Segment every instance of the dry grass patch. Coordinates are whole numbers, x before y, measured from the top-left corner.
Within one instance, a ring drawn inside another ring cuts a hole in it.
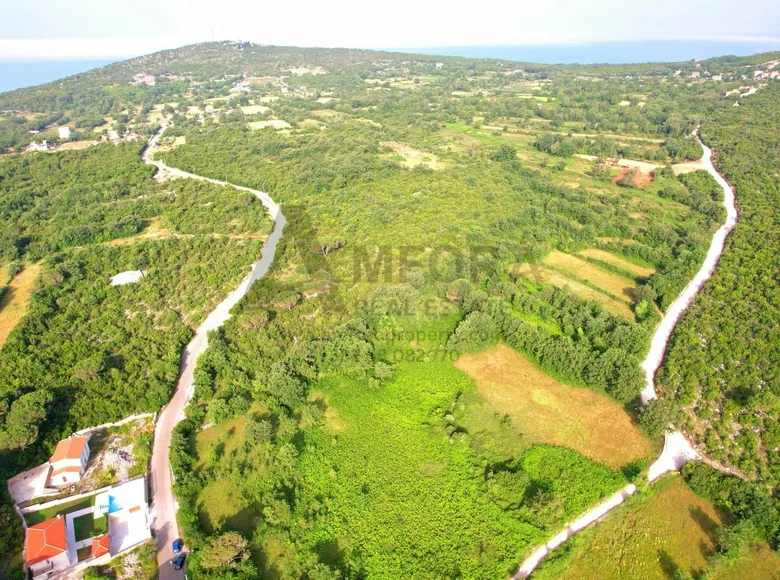
[[[536,281],[553,285],[562,288],[566,288],[574,294],[588,300],[599,302],[610,313],[633,320],[635,316],[627,303],[607,295],[587,285],[572,279],[562,274],[539,265],[533,265],[525,263],[514,268],[513,272],[530,278]]]
[[[707,577],[711,580],[742,580],[749,579],[780,580],[780,555],[765,544],[751,547],[734,564],[723,566]]]
[[[563,270],[577,278],[586,280],[598,288],[623,301],[628,302],[632,300],[635,285],[632,281],[598,267],[573,255],[553,250],[543,261],[544,265]]]
[[[321,117],[326,118],[343,117],[347,115],[331,109],[323,109],[321,110],[315,110],[311,111],[312,114]]]
[[[98,144],[98,141],[74,141],[72,142],[67,142],[60,145],[53,151],[57,151],[78,150],[85,149]]]
[[[421,165],[425,165],[434,170],[441,169],[447,165],[438,159],[435,155],[414,148],[406,144],[400,143],[393,141],[380,142],[381,146],[390,148],[396,154],[403,158],[403,165],[409,168],[413,168]]]
[[[656,269],[635,264],[627,260],[609,252],[595,248],[588,248],[577,253],[580,255],[599,260],[633,273],[638,276],[646,278],[656,272]]]
[[[676,175],[678,175],[704,169],[701,159],[696,161],[690,161],[672,165],[673,170]]]
[[[34,284],[42,269],[42,263],[25,264],[23,271],[12,279],[7,288],[0,298],[0,348],[4,345],[9,335],[13,329],[27,312],[30,298],[33,290]],[[6,278],[5,269],[0,272],[0,281],[5,282]]]
[[[722,517],[711,503],[695,495],[676,474],[653,486],[653,497],[641,504],[632,503],[616,512],[605,521],[584,534],[568,568],[556,575],[556,580],[614,579],[633,578],[667,580],[679,567],[695,577],[706,565],[706,559],[715,549],[713,535],[718,526],[723,524]],[[755,576],[739,576],[745,578]]]
[[[559,445],[569,447],[598,462],[617,468],[648,455],[652,449],[651,443],[639,432],[622,406],[605,395],[589,389],[573,387],[559,382],[540,370],[521,354],[504,345],[499,345],[484,352],[464,355],[456,361],[455,366],[475,380],[479,394],[500,414],[510,416],[514,426],[533,442]]]
[[[284,129],[288,129],[292,126],[284,120],[276,119],[271,120],[249,122],[248,125],[251,129],[257,129],[257,130],[266,128],[271,127],[277,130]]]
[[[249,105],[243,106],[241,108],[244,114],[248,115],[259,114],[264,114],[272,110],[270,108],[262,105]]]

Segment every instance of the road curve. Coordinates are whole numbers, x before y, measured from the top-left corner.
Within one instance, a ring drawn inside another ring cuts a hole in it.
[[[170,562],[173,557],[172,542],[180,536],[176,518],[177,505],[172,490],[172,476],[169,463],[171,438],[174,427],[183,417],[184,409],[192,397],[194,371],[198,357],[205,351],[208,345],[208,332],[220,327],[231,317],[230,311],[248,291],[252,284],[266,274],[271,264],[286,221],[278,205],[264,192],[193,174],[169,167],[161,161],[152,160],[149,155],[158,143],[167,126],[164,122],[142,153],[142,158],[145,163],[156,166],[162,174],[178,177],[195,179],[234,188],[255,194],[265,206],[275,222],[274,230],[264,244],[261,257],[252,267],[251,272],[242,281],[207,317],[197,330],[192,340],[186,347],[182,356],[179,379],[173,397],[160,413],[156,423],[150,473],[152,504],[151,508],[152,522],[157,544],[160,580],[176,580],[184,578],[184,570],[175,571]]]
[[[705,259],[700,269],[668,309],[653,335],[650,348],[642,367],[646,375],[646,385],[639,396],[644,406],[657,397],[654,385],[655,373],[662,363],[671,334],[682,315],[706,282],[713,274],[723,251],[726,237],[736,225],[738,218],[734,192],[726,180],[717,172],[712,163],[712,151],[699,138],[697,126],[694,135],[703,149],[702,168],[712,175],[724,192],[724,205],[727,211],[726,221],[715,233]],[[636,488],[632,483],[626,486],[584,514],[534,551],[521,564],[517,572],[512,576],[513,580],[527,578],[545,557],[575,534],[597,521],[635,492]],[[648,469],[648,478],[651,483],[666,472],[679,470],[687,461],[701,458],[682,433],[676,431],[666,433],[663,451],[660,456]]]

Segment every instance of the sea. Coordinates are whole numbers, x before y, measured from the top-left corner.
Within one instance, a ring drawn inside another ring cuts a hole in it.
[[[25,61],[20,62],[0,60],[0,93],[20,88],[37,85],[49,82],[110,64],[115,61],[109,60],[47,60]]]
[[[780,43],[756,41],[749,42],[713,41],[644,41],[640,42],[613,42],[559,45],[466,46],[430,47],[396,49],[386,48],[408,53],[486,58],[550,64],[560,63],[565,64],[664,62],[678,62],[698,58],[702,59],[726,55],[745,56],[761,52],[780,51]],[[41,84],[110,64],[112,60],[45,60],[18,62],[0,60],[0,92]]]
[[[489,58],[547,64],[586,64],[607,63],[612,64],[662,62],[680,62],[695,59],[704,59],[726,55],[745,56],[765,52],[780,51],[780,42],[751,41],[747,42],[725,41],[640,41],[636,42],[611,42],[580,44],[552,45],[476,46],[462,46],[404,49],[404,52],[476,58]]]

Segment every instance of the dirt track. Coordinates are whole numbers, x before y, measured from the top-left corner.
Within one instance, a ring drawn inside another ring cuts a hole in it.
[[[671,334],[685,310],[692,302],[705,283],[713,274],[724,248],[725,239],[736,224],[738,217],[733,189],[715,169],[711,161],[712,151],[699,140],[697,127],[695,134],[704,152],[701,162],[701,168],[709,172],[724,191],[724,205],[727,211],[727,220],[716,232],[701,268],[669,308],[653,334],[650,350],[642,365],[646,375],[646,385],[640,395],[642,403],[646,405],[657,396],[654,386],[654,377],[663,360]],[[635,492],[637,488],[632,484],[628,484],[603,502],[585,513],[525,559],[512,579],[529,577],[541,560],[575,534],[597,521]],[[651,483],[663,474],[679,469],[688,461],[701,458],[681,432],[667,432],[662,455],[649,467],[648,478]]]

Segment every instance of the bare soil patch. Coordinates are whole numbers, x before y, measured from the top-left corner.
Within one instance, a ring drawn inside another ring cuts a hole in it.
[[[454,365],[475,380],[479,392],[495,410],[512,418],[512,424],[526,436],[536,442],[569,447],[598,462],[617,468],[648,455],[652,450],[651,444],[635,426],[622,406],[605,395],[589,389],[573,387],[559,382],[540,370],[521,354],[502,344],[483,352],[461,356]]]
[[[438,159],[434,154],[428,153],[414,148],[409,145],[392,141],[379,142],[381,146],[390,148],[395,153],[403,158],[403,163],[406,167],[413,168],[423,164],[435,170],[441,169],[447,165]]]

